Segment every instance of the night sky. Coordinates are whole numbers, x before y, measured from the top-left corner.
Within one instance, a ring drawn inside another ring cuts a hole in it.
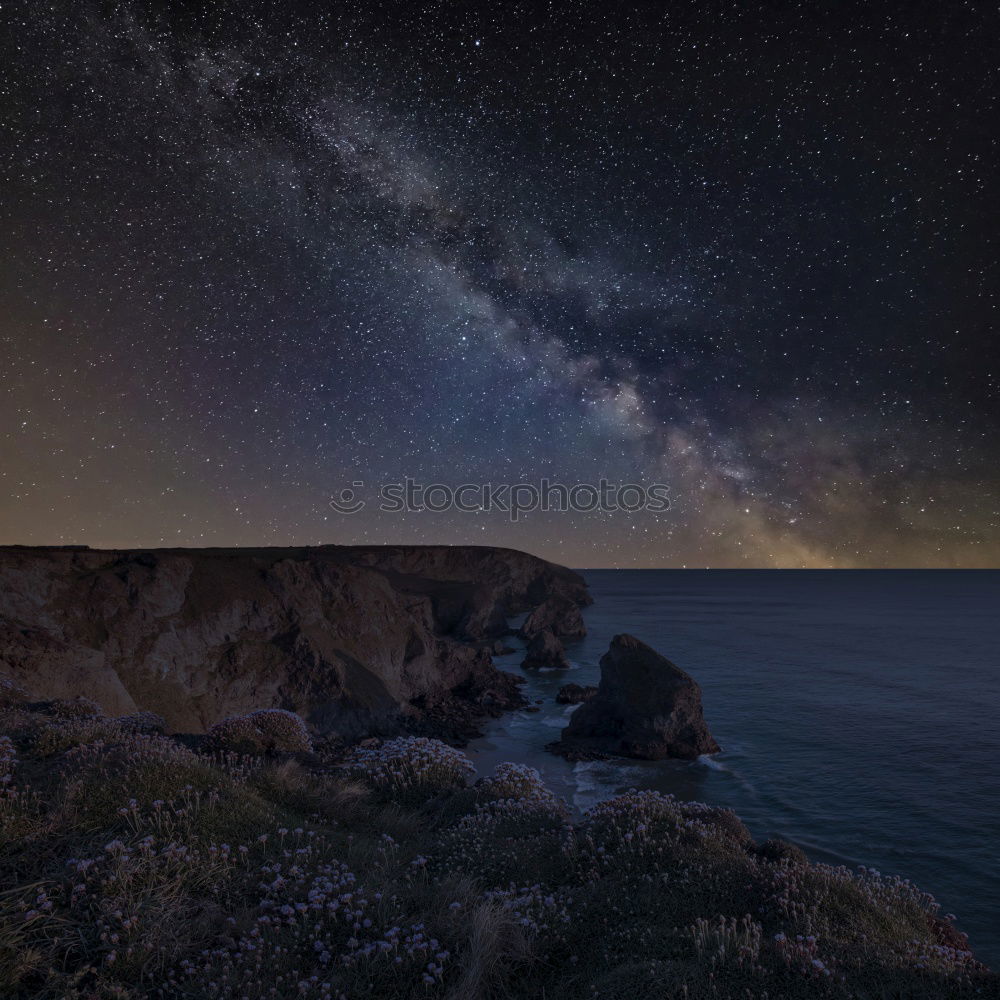
[[[393,4],[93,4],[0,5],[0,543],[124,546],[427,542],[513,545],[573,566],[976,566],[1000,564],[1000,408],[997,404],[999,34],[994,3],[907,3]],[[675,500],[670,512],[537,513],[512,524],[505,513],[379,512],[377,487],[409,476],[424,483],[664,482]],[[337,514],[327,501],[357,480],[369,506],[356,515]]]

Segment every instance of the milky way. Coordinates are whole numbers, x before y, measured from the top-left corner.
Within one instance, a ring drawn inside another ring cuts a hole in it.
[[[4,9],[0,329],[0,541],[105,546],[439,542],[513,545],[574,565],[805,566],[989,565],[999,563],[996,374],[997,81],[995,12],[980,4],[872,5],[826,12],[795,4],[541,5],[381,5],[377,8],[180,4]],[[666,483],[674,500],[669,512],[532,513],[514,523],[499,512],[336,513],[327,501],[355,481],[365,496],[406,476],[427,483]]]

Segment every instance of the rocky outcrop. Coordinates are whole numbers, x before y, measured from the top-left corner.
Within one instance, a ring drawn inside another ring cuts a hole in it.
[[[557,594],[547,599],[531,612],[517,632],[522,639],[530,640],[540,633],[549,630],[559,638],[568,639],[579,638],[586,635],[586,630],[578,602],[561,594]]]
[[[527,646],[526,655],[522,663],[523,668],[535,669],[568,668],[570,664],[566,656],[563,645],[551,630],[547,629],[536,634]]]
[[[608,651],[600,660],[601,678],[596,695],[574,712],[558,743],[549,746],[556,753],[606,753],[651,760],[671,757],[689,759],[720,750],[703,718],[700,688],[688,674],[632,635],[618,635],[613,638]]]
[[[467,731],[476,714],[495,713],[522,703],[517,678],[493,668],[488,645],[506,631],[506,615],[521,613],[556,595],[574,606],[590,602],[584,581],[575,573],[518,551],[492,548],[415,546],[323,547],[308,548],[101,551],[82,548],[0,547],[0,676],[8,676],[38,698],[93,697],[112,715],[146,709],[163,714],[172,729],[199,733],[227,715],[263,708],[284,707],[305,717],[315,731],[347,738],[412,729],[450,734]]]
[[[560,704],[580,704],[586,701],[590,701],[597,693],[598,687],[589,685],[584,686],[574,683],[570,683],[561,687],[557,693],[555,701]]]

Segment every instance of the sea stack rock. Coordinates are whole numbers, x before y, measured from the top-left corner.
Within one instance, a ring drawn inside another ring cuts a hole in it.
[[[569,664],[562,643],[551,630],[547,629],[536,634],[528,644],[526,656],[522,663],[523,668],[568,668]]]
[[[584,686],[574,683],[570,683],[561,687],[556,696],[555,701],[560,704],[580,704],[584,702],[589,701],[597,694],[598,688],[590,685]]]
[[[600,661],[601,677],[596,695],[573,713],[560,741],[550,747],[556,753],[598,752],[651,760],[670,758],[693,759],[702,754],[718,752],[720,748],[709,731],[703,717],[700,687],[689,675],[657,652],[631,635],[623,634],[614,637],[607,652]]]
[[[530,640],[543,631],[550,630],[557,638],[579,638],[586,635],[586,630],[578,604],[573,600],[562,595],[556,595],[547,599],[532,611],[518,631],[519,637]]]

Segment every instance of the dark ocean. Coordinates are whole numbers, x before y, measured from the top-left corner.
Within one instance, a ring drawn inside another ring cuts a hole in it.
[[[938,899],[945,913],[954,913],[980,959],[1000,969],[1000,571],[799,571],[583,570],[596,603],[585,611],[589,636],[566,647],[573,669],[530,674],[526,694],[543,702],[539,713],[518,712],[490,724],[487,735],[468,750],[482,772],[501,760],[521,761],[540,769],[550,786],[581,810],[625,788],[655,788],[688,799],[734,808],[757,837],[779,836],[801,845],[815,860],[852,866],[864,865],[909,878]],[[554,704],[555,692],[565,682],[598,683],[598,662],[613,634],[632,633],[689,672],[702,687],[706,720],[724,752],[697,762],[597,762],[570,764],[545,752],[573,708]],[[521,642],[517,654],[497,659],[500,667],[520,673]]]

